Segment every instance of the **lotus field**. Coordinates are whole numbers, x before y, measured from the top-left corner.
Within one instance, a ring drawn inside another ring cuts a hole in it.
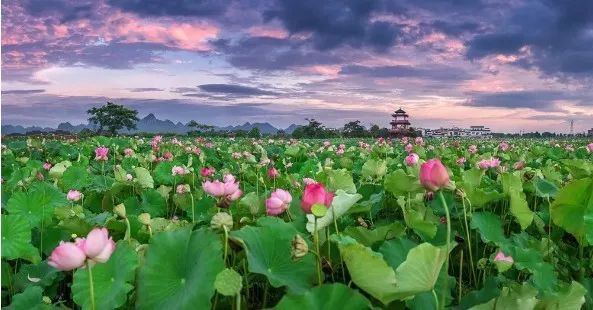
[[[2,141],[2,193],[1,244],[2,306],[11,309],[372,309],[593,309],[593,142],[585,140],[487,140],[357,139],[313,140],[164,137],[100,137],[67,141],[34,139]]]

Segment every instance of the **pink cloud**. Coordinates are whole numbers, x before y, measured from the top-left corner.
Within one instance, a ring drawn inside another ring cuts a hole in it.
[[[268,37],[272,38],[283,39],[288,37],[288,32],[281,28],[276,27],[262,26],[255,26],[247,29],[247,33],[251,36],[264,37]]]

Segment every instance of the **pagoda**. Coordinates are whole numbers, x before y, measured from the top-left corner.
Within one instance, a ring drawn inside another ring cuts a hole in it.
[[[400,108],[399,109],[395,111],[392,115],[393,119],[390,123],[392,126],[391,130],[391,134],[397,136],[406,136],[409,130],[410,123],[408,120],[408,115],[405,111]]]

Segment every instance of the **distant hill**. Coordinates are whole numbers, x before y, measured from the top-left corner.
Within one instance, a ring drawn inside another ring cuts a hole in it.
[[[139,120],[137,124],[137,129],[129,131],[127,130],[122,130],[121,133],[134,133],[138,132],[159,133],[167,133],[186,134],[191,128],[180,122],[175,123],[169,120],[158,120],[154,114],[151,113]],[[48,132],[52,132],[56,130],[65,131],[73,133],[78,133],[86,128],[95,129],[95,126],[88,124],[73,125],[68,122],[58,124],[57,128],[51,128],[47,127],[43,128],[37,126],[25,127],[18,125],[1,125],[2,134],[15,134],[13,133],[24,134],[33,131]],[[247,132],[257,127],[262,134],[276,134],[279,130],[283,130],[288,134],[292,133],[299,125],[292,124],[285,129],[279,129],[268,123],[253,123],[247,122],[242,125],[218,127],[213,128],[217,131],[237,131],[242,130]]]

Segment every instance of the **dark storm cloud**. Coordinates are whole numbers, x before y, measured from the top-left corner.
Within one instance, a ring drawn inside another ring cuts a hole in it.
[[[464,70],[460,68],[442,65],[429,65],[422,67],[417,67],[406,65],[380,66],[374,66],[374,67],[358,65],[350,65],[342,67],[340,74],[344,75],[359,75],[378,78],[416,78],[432,80],[470,80],[473,76]]]
[[[200,17],[217,16],[224,14],[231,1],[225,0],[139,0],[108,0],[108,2],[111,6],[119,8],[123,10],[143,16],[196,16]]]
[[[234,41],[222,39],[211,42],[217,49],[225,54],[229,62],[236,67],[246,69],[269,70],[285,70],[291,68],[313,65],[336,64],[344,61],[344,56],[332,51],[323,52],[306,48],[306,43],[295,40],[264,37],[250,37]]]
[[[252,96],[269,95],[277,95],[278,93],[270,91],[257,88],[240,85],[226,84],[205,84],[197,86],[202,92],[215,93],[236,95]]]
[[[30,15],[39,17],[58,16],[61,22],[67,22],[91,17],[93,14],[93,1],[77,1],[75,2],[63,0],[26,0],[20,2],[23,7]]]
[[[375,21],[371,19],[373,13],[380,12],[382,8],[379,1],[363,1],[351,0],[347,1],[331,0],[320,1],[314,0],[293,1],[289,0],[279,0],[272,8],[263,14],[269,20],[278,19],[290,33],[312,33],[314,45],[319,49],[325,50],[344,45],[355,47],[362,47],[367,46],[381,50],[385,50],[393,45],[401,32],[400,25],[391,22]]]
[[[146,88],[127,88],[128,91],[133,92],[159,92],[164,91],[164,89],[158,88],[148,87],[144,87]]]
[[[467,58],[472,59],[477,59],[496,54],[518,54],[523,46],[528,48],[528,55],[514,64],[527,68],[537,68],[544,74],[563,77],[580,78],[593,78],[593,72],[593,9],[593,1],[587,0],[554,1],[550,0],[526,1],[521,7],[509,12],[508,17],[492,24],[493,30],[487,33],[478,35],[468,42]]]
[[[580,105],[586,105],[586,103],[580,100],[584,99],[572,93],[566,93],[558,91],[548,90],[539,90],[537,91],[520,91],[498,92],[491,93],[487,92],[471,93],[469,94],[470,98],[465,104],[469,106],[480,107],[493,107],[513,109],[518,108],[528,108],[541,111],[562,111],[556,106],[556,102],[560,100],[565,100],[576,101]]]
[[[43,89],[30,89],[22,90],[18,89],[20,90],[2,90],[1,93],[3,95],[27,95],[43,93],[46,91]]]

